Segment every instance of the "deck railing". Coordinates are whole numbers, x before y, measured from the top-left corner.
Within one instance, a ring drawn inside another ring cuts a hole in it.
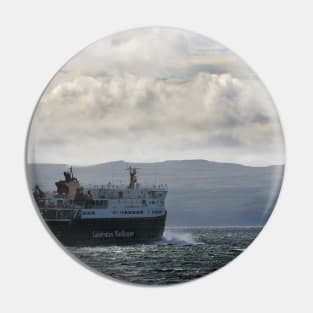
[[[76,213],[76,210],[68,209],[42,209],[40,210],[41,214],[45,220],[72,220],[74,217]]]

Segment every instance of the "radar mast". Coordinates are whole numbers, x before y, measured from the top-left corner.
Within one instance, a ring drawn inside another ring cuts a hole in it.
[[[134,189],[136,184],[137,184],[137,178],[136,174],[137,172],[137,168],[129,166],[128,170],[129,172],[130,178],[129,189]]]

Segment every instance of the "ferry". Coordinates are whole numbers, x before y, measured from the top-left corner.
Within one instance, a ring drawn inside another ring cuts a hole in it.
[[[74,175],[72,167],[63,173],[65,178],[56,182],[56,191],[50,192],[44,192],[37,184],[33,189],[33,196],[43,219],[53,234],[64,246],[89,246],[144,243],[157,241],[161,239],[164,231],[167,213],[165,202],[169,187],[165,184],[148,186],[142,186],[138,181],[136,168],[130,166],[127,170],[129,174],[129,185],[107,183],[103,185],[98,185],[85,187],[80,185],[79,181]]]

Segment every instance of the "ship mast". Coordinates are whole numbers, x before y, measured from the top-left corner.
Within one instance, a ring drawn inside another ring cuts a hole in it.
[[[129,172],[130,178],[130,182],[128,187],[129,189],[133,189],[135,188],[135,184],[137,184],[137,178],[136,174],[137,172],[137,168],[129,166],[128,170]]]

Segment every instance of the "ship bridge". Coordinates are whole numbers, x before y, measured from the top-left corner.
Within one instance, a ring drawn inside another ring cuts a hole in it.
[[[110,183],[106,185],[90,185],[86,186],[93,198],[112,199],[138,198],[165,198],[168,191],[168,186],[165,184],[146,186],[143,187],[140,185],[138,183],[134,189],[132,189],[127,186],[122,184],[116,185]]]
[[[86,186],[93,198],[104,199],[157,199],[165,199],[166,195],[168,191],[168,186],[165,184],[156,184],[149,186],[142,186],[138,183],[137,174],[138,168],[130,167],[126,169],[129,171],[129,176],[130,180],[128,185],[124,184],[115,184],[109,183],[105,185],[90,185]]]

